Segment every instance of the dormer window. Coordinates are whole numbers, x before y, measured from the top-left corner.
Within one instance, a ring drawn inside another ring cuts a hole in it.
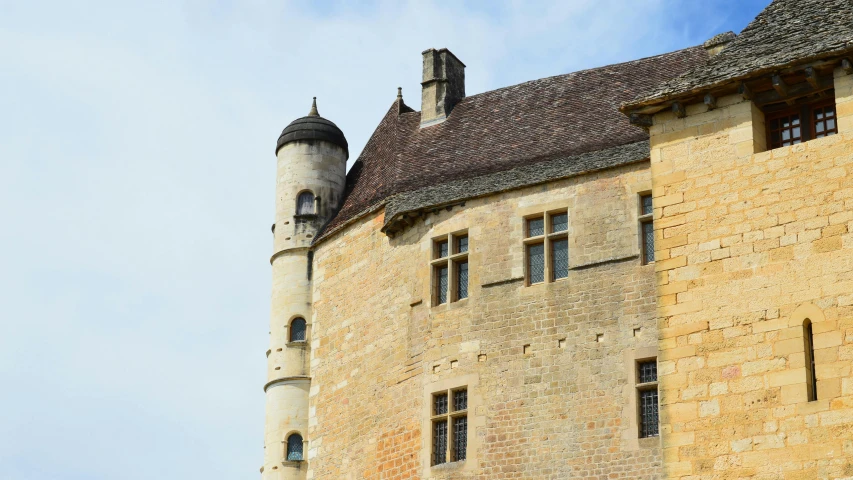
[[[297,206],[296,215],[310,215],[315,213],[314,205],[315,201],[315,198],[313,193],[309,191],[305,191],[300,193],[297,200]]]
[[[791,107],[779,107],[765,109],[765,122],[767,130],[767,143],[769,149],[773,149],[798,144],[806,141],[836,134],[838,133],[834,98],[830,98]]]

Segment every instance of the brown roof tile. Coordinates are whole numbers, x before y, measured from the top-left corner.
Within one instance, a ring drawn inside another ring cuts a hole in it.
[[[448,182],[508,170],[528,164],[600,150],[645,140],[648,136],[642,129],[632,126],[617,109],[621,103],[704,62],[708,55],[702,47],[693,47],[657,56],[533,81],[463,98],[444,123],[420,129],[420,114],[395,100],[348,174],[345,200],[341,209],[325,228],[318,241],[365,213],[379,207],[392,195]]]

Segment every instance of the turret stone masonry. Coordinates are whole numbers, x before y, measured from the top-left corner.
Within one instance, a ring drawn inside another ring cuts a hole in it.
[[[344,191],[348,145],[342,132],[331,122],[319,116],[315,100],[308,116],[295,120],[282,133],[277,142],[276,221],[274,225],[274,254],[271,260],[273,275],[272,304],[270,326],[270,348],[267,353],[266,413],[264,477],[278,480],[305,478],[306,463],[295,460],[297,450],[301,461],[308,443],[306,436],[309,424],[309,395],[311,387],[310,364],[310,339],[312,311],[311,243],[322,227],[340,207]],[[286,453],[289,447],[291,451],[290,459]]]
[[[289,124],[278,139],[272,299],[262,479],[853,479],[853,148],[853,4],[839,0],[776,0],[739,34],[721,33],[699,46],[629,62],[542,79],[466,97],[463,63],[447,49],[424,50],[420,113],[397,96],[348,173],[348,143],[339,127],[319,115],[315,101],[308,115]]]

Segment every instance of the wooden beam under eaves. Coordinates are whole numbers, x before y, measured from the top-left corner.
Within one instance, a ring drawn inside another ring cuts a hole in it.
[[[753,101],[758,107],[783,101],[789,104],[793,104],[797,100],[801,98],[813,95],[817,95],[834,87],[832,79],[820,77],[818,80],[818,88],[814,88],[807,81],[792,85],[786,85],[785,96],[780,95],[777,90],[769,90],[753,95]]]
[[[783,80],[780,75],[773,75],[771,78],[773,89],[782,97],[786,97],[788,94],[788,87]]]
[[[816,91],[819,87],[819,79],[817,73],[813,67],[806,67],[804,71],[805,71],[806,80]]]
[[[844,58],[846,59],[842,59],[841,63],[841,67],[846,74],[848,75],[853,74],[853,62],[851,62],[851,60]]]
[[[717,106],[717,100],[715,96],[709,93],[705,95],[704,99],[704,103],[708,108],[710,110],[714,110]]]
[[[631,113],[629,116],[629,122],[635,126],[647,128],[652,126],[653,122],[652,115],[648,114]]]
[[[742,97],[745,100],[752,100],[754,96],[752,90],[743,82],[738,85],[738,92]]]
[[[677,118],[682,118],[686,117],[686,110],[684,106],[681,102],[674,102],[672,105],[672,110],[674,114],[675,114]]]

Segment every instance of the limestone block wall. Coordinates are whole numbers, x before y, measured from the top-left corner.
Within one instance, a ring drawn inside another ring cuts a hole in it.
[[[671,113],[657,114],[651,132],[651,169],[653,182],[660,353],[661,420],[666,478],[698,480],[717,478],[766,479],[853,478],[853,233],[853,77],[835,72],[839,135],[765,152],[763,114],[750,103],[736,96],[719,99],[719,108],[710,112],[701,104],[687,107],[687,118],[677,119]],[[808,402],[803,322],[808,319],[813,323],[818,401]]]
[[[651,189],[647,162],[620,168],[466,202],[463,206],[429,215],[392,239],[381,233],[382,211],[363,219],[317,246],[314,258],[311,364],[312,385],[309,398],[308,478],[371,479],[527,478],[532,479],[599,478],[658,479],[662,471],[659,438],[638,439],[634,381],[636,359],[655,357],[657,340],[653,265],[640,265],[638,237],[638,194]],[[558,208],[569,208],[570,272],[567,280],[527,287],[524,281],[523,216]],[[430,400],[432,392],[467,385],[469,398],[468,459],[435,467],[430,466]],[[469,234],[469,298],[443,305],[432,306],[430,265],[433,238],[464,230]]]

